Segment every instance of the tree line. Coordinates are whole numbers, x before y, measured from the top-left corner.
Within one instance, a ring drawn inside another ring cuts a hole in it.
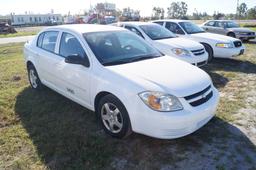
[[[160,7],[153,7],[152,12],[151,19],[161,19],[165,18],[165,14],[167,13],[167,18],[180,19],[187,19],[198,20],[217,19],[256,19],[256,6],[253,7],[249,9],[248,8],[246,3],[241,3],[237,8],[237,13],[235,14],[226,14],[216,11],[215,11],[213,15],[210,15],[205,12],[202,13],[197,11],[197,9],[194,9],[194,11],[191,16],[187,14],[188,9],[188,5],[184,2],[183,1],[180,1],[176,2],[172,2],[165,13],[165,9]]]

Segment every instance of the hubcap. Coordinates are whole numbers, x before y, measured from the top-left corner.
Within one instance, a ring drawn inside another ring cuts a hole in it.
[[[123,126],[123,118],[121,113],[117,107],[114,104],[110,103],[106,103],[102,106],[101,113],[101,118],[104,125],[107,129],[113,133],[119,133],[121,130]]]
[[[29,74],[30,76],[29,75],[30,82],[33,88],[37,88],[38,84],[37,83],[37,77],[34,70],[32,69],[31,69]]]

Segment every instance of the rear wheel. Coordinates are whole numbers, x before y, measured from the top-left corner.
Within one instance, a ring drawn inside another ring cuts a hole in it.
[[[124,106],[118,98],[110,94],[103,97],[100,101],[97,108],[97,114],[99,121],[103,128],[106,133],[113,137],[119,138],[123,138],[128,136],[132,133],[131,128],[129,116]]]
[[[39,78],[38,74],[35,68],[32,64],[29,64],[27,69],[28,71],[28,77],[30,84],[32,88],[33,89],[37,90],[41,90],[43,88],[43,84],[42,84],[40,79]]]
[[[213,51],[210,45],[203,43],[202,44],[205,48],[206,52],[207,50],[208,56],[208,62],[210,62],[213,58]]]

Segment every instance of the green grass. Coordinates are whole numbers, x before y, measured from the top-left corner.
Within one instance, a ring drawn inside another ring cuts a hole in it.
[[[251,27],[248,29],[250,29],[254,31],[256,31],[256,27]]]
[[[34,32],[23,31],[25,32],[10,33],[6,34],[0,34],[0,38],[8,38],[12,37],[25,36],[35,35],[39,32],[34,31]]]
[[[233,157],[240,156],[245,158],[244,162],[233,162],[234,166],[243,164],[253,166],[255,162],[243,152],[233,152],[232,148],[240,147],[256,153],[253,146],[245,135],[236,136],[227,129],[237,129],[230,123],[235,121],[234,114],[240,109],[245,107],[246,93],[254,87],[244,86],[242,82],[246,82],[248,75],[256,75],[256,59],[255,55],[256,51],[255,44],[248,44],[246,54],[240,57],[236,60],[216,60],[204,68],[211,76],[215,85],[223,95],[217,111],[217,117],[215,118],[199,131],[187,137],[175,140],[160,140],[136,134],[124,140],[119,140],[108,137],[97,124],[94,113],[69,100],[47,88],[40,92],[33,91],[28,84],[27,75],[22,54],[23,43],[15,44],[0,45],[0,169],[114,169],[159,169],[160,166],[167,164],[174,165],[179,162],[189,160],[198,153],[200,159],[210,158],[216,161],[215,165],[217,169],[230,169],[228,165],[223,165],[222,159],[225,155],[222,148],[226,150],[230,149]],[[212,145],[218,150],[214,152],[203,152],[202,147]],[[229,144],[230,139],[237,142],[234,144]]]

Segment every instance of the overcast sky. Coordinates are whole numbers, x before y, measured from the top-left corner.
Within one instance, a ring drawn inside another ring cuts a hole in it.
[[[89,9],[90,4],[94,5],[99,2],[106,2],[115,3],[117,8],[122,9],[126,7],[131,7],[131,8],[140,10],[142,16],[151,16],[152,8],[155,6],[163,7],[166,11],[166,7],[170,6],[171,2],[178,1],[180,0],[0,0],[0,15],[4,15],[9,14],[13,12],[16,14],[23,14],[27,11],[31,11],[33,13],[49,13],[53,9],[55,13],[67,14],[69,11],[73,14],[81,13],[85,9]],[[182,0],[188,4],[188,13],[191,14],[195,11],[195,9],[199,12],[207,12],[208,14],[212,14],[217,11],[224,13],[235,13],[236,9],[237,0]],[[249,8],[256,6],[256,0],[239,0],[240,3],[245,2]]]

